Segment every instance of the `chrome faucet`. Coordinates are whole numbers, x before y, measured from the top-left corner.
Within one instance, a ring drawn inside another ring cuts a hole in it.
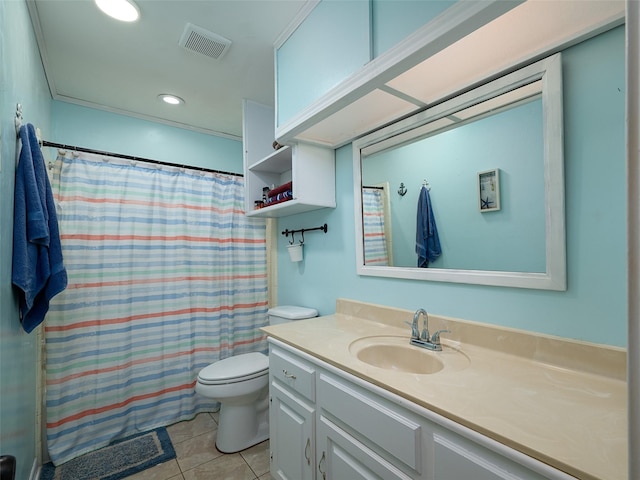
[[[441,351],[442,349],[440,338],[441,333],[450,332],[450,330],[437,330],[431,337],[428,328],[428,314],[425,309],[419,308],[414,314],[412,323],[404,322],[411,326],[411,335],[410,344],[435,351]],[[420,333],[418,326],[418,322],[421,315],[424,317],[422,330]]]
[[[428,320],[428,314],[425,309],[419,308],[414,314],[412,325],[412,337],[418,339],[427,340],[429,339]],[[417,333],[418,329],[418,322],[421,314],[424,316],[423,322],[423,326],[422,331],[419,337],[418,337]],[[415,337],[413,334],[415,328]]]

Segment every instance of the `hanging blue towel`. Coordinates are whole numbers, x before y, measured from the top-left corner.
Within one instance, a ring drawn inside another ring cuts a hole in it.
[[[64,267],[56,213],[52,192],[47,174],[44,160],[33,125],[29,124],[20,128],[21,148],[16,174],[15,190],[12,281],[19,291],[19,304],[21,321],[24,330],[29,333],[42,322],[48,310],[50,299],[65,289],[67,285],[67,274]]]
[[[418,257],[417,266],[421,268],[428,268],[429,262],[433,262],[441,253],[441,248],[434,216],[433,214],[429,191],[424,185],[419,195],[417,211],[416,244],[415,250]]]

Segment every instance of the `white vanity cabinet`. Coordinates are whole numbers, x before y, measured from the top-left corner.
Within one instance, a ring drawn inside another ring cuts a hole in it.
[[[275,137],[274,116],[273,108],[245,100],[243,104],[243,155],[245,191],[245,212],[247,216],[276,217],[300,213],[326,207],[335,208],[335,154],[333,149],[305,143],[298,143],[275,150],[272,145]],[[257,209],[254,202],[263,198],[263,188],[283,185],[292,181],[292,200]]]
[[[269,418],[270,424],[271,474],[273,478],[280,480],[310,480],[315,478],[315,435],[315,379],[316,371],[313,365],[281,349],[271,348],[269,360],[269,387],[270,403]]]
[[[539,461],[454,422],[270,337],[270,422],[271,474],[274,479],[379,480],[566,480],[574,478]]]

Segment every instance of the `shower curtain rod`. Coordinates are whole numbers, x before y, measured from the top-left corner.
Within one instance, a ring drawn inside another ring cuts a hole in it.
[[[238,173],[200,167],[174,163],[163,161],[149,159],[133,156],[97,150],[81,147],[51,142],[46,140],[42,142],[42,146],[78,151],[100,155],[106,155],[118,158],[139,161],[154,164],[163,165],[181,168],[186,168],[195,170],[243,177],[243,175]]]

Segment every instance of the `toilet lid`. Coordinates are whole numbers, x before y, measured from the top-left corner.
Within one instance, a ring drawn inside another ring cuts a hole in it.
[[[258,377],[267,374],[269,365],[268,356],[258,352],[254,352],[230,357],[213,363],[204,368],[199,372],[198,379],[200,383],[211,385],[219,384],[234,383]]]
[[[283,305],[270,308],[266,314],[270,315],[283,318],[290,320],[296,320],[313,318],[318,316],[318,312],[316,309],[304,307],[288,305]]]

